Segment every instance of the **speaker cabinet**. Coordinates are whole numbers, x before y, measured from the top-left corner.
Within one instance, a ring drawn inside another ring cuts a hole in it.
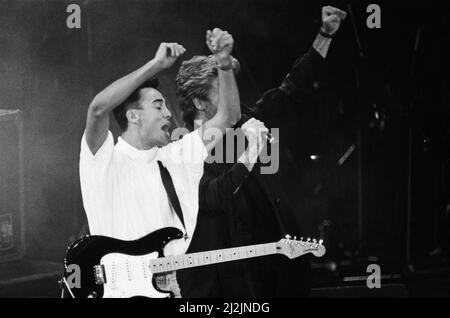
[[[22,112],[19,110],[4,110],[0,109],[0,263],[3,262],[22,258],[25,252],[24,204],[24,169],[23,146],[23,131]]]

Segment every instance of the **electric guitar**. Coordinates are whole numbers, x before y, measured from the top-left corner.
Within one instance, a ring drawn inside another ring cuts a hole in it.
[[[280,253],[292,259],[311,252],[316,258],[325,255],[325,248],[322,244],[322,240],[318,241],[291,240],[289,235],[277,242],[193,253],[176,256],[163,256],[163,248],[169,241],[182,238],[183,234],[178,228],[168,227],[153,232],[137,240],[131,241],[125,241],[103,236],[86,236],[76,241],[68,248],[64,264],[64,271],[63,280],[71,296],[75,298],[118,298],[139,297],[162,298],[174,296],[171,292],[159,289],[154,280],[154,275],[183,269]]]

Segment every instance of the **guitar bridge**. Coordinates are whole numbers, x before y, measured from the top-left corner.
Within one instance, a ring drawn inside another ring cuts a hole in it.
[[[96,265],[94,266],[94,270],[95,284],[98,285],[102,285],[106,283],[106,278],[104,265]]]

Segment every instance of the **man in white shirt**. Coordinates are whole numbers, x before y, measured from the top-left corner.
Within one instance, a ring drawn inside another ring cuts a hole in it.
[[[211,139],[210,131],[219,132],[220,137],[225,133],[225,129],[234,125],[240,119],[240,102],[231,63],[231,53],[234,39],[227,32],[217,29],[207,32],[207,44],[214,56],[218,65],[218,82],[210,88],[209,98],[218,104],[217,113],[212,119],[203,124],[202,128],[186,135],[180,140],[170,143],[169,131],[171,114],[166,105],[164,97],[157,89],[157,80],[153,79],[159,72],[172,66],[178,57],[186,51],[182,46],[176,43],[161,43],[153,59],[140,68],[116,81],[95,96],[88,109],[86,127],[81,143],[80,162],[80,179],[83,201],[91,234],[102,235],[124,240],[134,240],[160,228],[172,226],[187,232],[188,240],[178,240],[166,248],[165,255],[184,253],[189,245],[197,221],[199,181],[203,174],[203,161],[220,138]],[[186,230],[172,208],[162,182],[157,161],[161,161],[170,173],[183,213]],[[121,134],[115,147],[109,127],[109,114],[112,110],[121,130]],[[176,283],[170,287],[177,297],[179,291],[173,273],[169,280]]]

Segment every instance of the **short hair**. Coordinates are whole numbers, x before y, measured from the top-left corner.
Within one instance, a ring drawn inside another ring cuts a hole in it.
[[[179,105],[182,111],[183,119],[188,129],[192,130],[196,112],[196,108],[193,102],[194,97],[205,101],[208,99],[208,93],[212,87],[212,80],[218,77],[217,63],[213,56],[194,56],[189,60],[183,61],[176,78],[177,94]]]
[[[118,124],[122,133],[128,129],[128,122],[126,114],[129,109],[141,109],[140,101],[141,97],[141,90],[147,88],[152,88],[157,89],[159,85],[159,81],[157,77],[149,79],[142,84],[135,90],[118,106],[113,109],[113,113],[114,117]]]

